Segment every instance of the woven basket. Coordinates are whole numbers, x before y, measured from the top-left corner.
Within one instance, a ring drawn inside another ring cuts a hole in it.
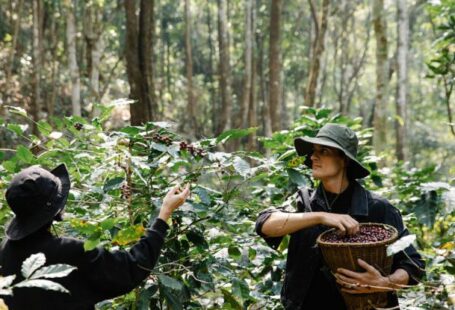
[[[369,225],[380,226],[392,231],[392,236],[388,239],[379,242],[365,243],[337,243],[322,241],[323,236],[334,231],[336,229],[331,229],[321,234],[317,239],[317,243],[320,248],[327,265],[334,274],[338,268],[343,268],[359,272],[365,272],[357,263],[358,257],[378,269],[383,275],[390,275],[393,257],[386,254],[386,247],[397,239],[398,233],[396,229],[390,225],[379,223],[362,223],[361,226]],[[387,304],[387,292],[367,294],[349,294],[340,291],[342,295],[346,305],[349,310],[361,310],[374,309],[380,307],[385,307]]]

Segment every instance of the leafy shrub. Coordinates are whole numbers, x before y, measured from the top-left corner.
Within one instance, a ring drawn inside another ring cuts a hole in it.
[[[100,245],[111,249],[126,248],[139,239],[149,221],[157,215],[163,195],[176,183],[191,183],[192,194],[187,203],[177,210],[172,220],[172,228],[167,238],[159,263],[143,286],[124,296],[98,304],[101,309],[117,308],[158,309],[164,306],[174,309],[259,308],[280,309],[279,295],[285,264],[287,240],[283,241],[278,252],[271,249],[254,233],[254,222],[259,211],[272,206],[290,206],[294,204],[293,195],[299,187],[315,185],[310,173],[294,150],[293,141],[298,136],[313,135],[327,122],[341,123],[351,127],[358,133],[362,147],[359,156],[373,174],[364,182],[369,189],[378,190],[402,209],[411,230],[418,235],[418,244],[425,249],[430,265],[430,280],[442,285],[441,276],[453,273],[453,246],[449,249],[447,244],[449,236],[431,232],[430,228],[443,224],[446,233],[453,232],[453,225],[448,228],[441,197],[442,190],[426,191],[422,185],[430,181],[435,168],[414,170],[398,165],[390,171],[378,170],[377,159],[368,145],[372,133],[371,129],[361,129],[361,120],[334,115],[327,109],[306,109],[291,129],[274,133],[272,137],[262,138],[264,153],[240,151],[230,153],[219,151],[226,142],[246,136],[256,129],[232,129],[217,137],[193,142],[187,141],[172,130],[172,123],[153,122],[140,126],[130,126],[116,130],[104,131],[102,124],[109,114],[109,107],[100,117],[91,121],[76,117],[53,120],[54,126],[42,120],[36,124],[43,137],[25,136],[22,124],[9,124],[5,127],[31,146],[19,145],[13,154],[1,154],[1,187],[8,183],[14,173],[29,165],[38,164],[51,168],[62,162],[66,164],[72,177],[72,187],[66,209],[66,220],[56,227],[62,233],[84,238],[86,250]],[[0,208],[0,223],[4,224],[12,215],[8,208]],[[435,259],[435,252],[447,247],[443,261]],[[417,221],[421,216],[420,209],[430,212],[427,221]],[[16,108],[12,111],[27,118],[26,112]],[[431,294],[423,292],[423,305]],[[438,297],[446,303],[447,295]],[[427,202],[427,195],[436,199]],[[429,206],[417,207],[420,202]],[[417,294],[419,289],[409,292]]]

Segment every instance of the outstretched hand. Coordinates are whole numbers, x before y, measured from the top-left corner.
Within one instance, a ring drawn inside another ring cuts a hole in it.
[[[394,289],[390,286],[390,282],[388,278],[381,275],[381,273],[375,268],[364,261],[358,258],[358,263],[366,272],[356,272],[342,268],[338,269],[335,275],[337,283],[338,283],[343,287],[341,291],[352,294],[360,294],[391,291]]]
[[[342,235],[353,235],[359,231],[359,223],[353,218],[347,214],[340,214],[321,212],[322,216],[321,217],[321,224],[326,226],[333,227],[338,229]]]
[[[163,203],[160,212],[159,217],[165,221],[169,218],[175,209],[182,205],[190,194],[190,185],[186,183],[186,185],[182,190],[179,185],[174,186],[166,195],[163,200]]]

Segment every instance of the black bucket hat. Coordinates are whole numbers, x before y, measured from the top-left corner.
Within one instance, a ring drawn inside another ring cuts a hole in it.
[[[64,209],[70,189],[70,181],[69,174],[64,164],[62,164],[52,170],[48,171],[38,166],[32,166],[24,169],[14,176],[8,187],[5,195],[9,206],[16,215],[9,224],[6,230],[7,237],[12,240],[20,240],[33,233],[52,221],[56,215]]]
[[[294,145],[299,156],[306,156],[305,163],[308,167],[312,168],[312,162],[310,158],[313,151],[313,144],[323,145],[341,150],[351,161],[351,164],[348,169],[351,176],[356,179],[368,176],[371,173],[359,162],[357,158],[358,139],[354,131],[348,127],[337,124],[328,123],[321,128],[315,137],[303,137],[294,139]]]

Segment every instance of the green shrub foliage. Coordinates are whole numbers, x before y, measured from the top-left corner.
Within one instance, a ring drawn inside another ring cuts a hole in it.
[[[86,251],[100,245],[111,249],[126,249],[140,238],[149,223],[157,215],[162,199],[169,188],[177,183],[190,183],[192,193],[186,204],[175,212],[160,261],[144,284],[127,295],[98,304],[99,309],[216,309],[222,307],[228,309],[280,309],[279,294],[284,273],[287,239],[276,252],[270,248],[254,233],[254,222],[259,211],[269,207],[294,207],[294,192],[301,186],[314,186],[310,171],[303,165],[303,157],[298,157],[293,147],[293,138],[304,135],[315,135],[318,129],[329,121],[348,125],[358,133],[361,143],[360,157],[373,174],[363,182],[368,188],[379,191],[401,209],[411,232],[417,235],[417,245],[426,257],[428,265],[428,279],[424,284],[404,292],[403,302],[426,309],[439,305],[442,309],[450,304],[449,298],[453,291],[454,256],[453,247],[453,212],[444,196],[454,190],[449,184],[434,181],[435,166],[418,169],[399,164],[387,169],[378,169],[380,158],[374,156],[369,146],[372,130],[361,128],[361,120],[335,115],[328,109],[307,109],[289,130],[274,133],[272,137],[260,138],[263,152],[226,152],[232,139],[241,139],[254,132],[255,128],[230,130],[217,137],[194,141],[189,141],[175,132],[173,123],[151,122],[141,126],[130,126],[115,130],[105,130],[102,125],[109,115],[109,107],[99,117],[91,121],[76,117],[37,122],[41,137],[26,134],[27,126],[20,123],[3,125],[3,129],[14,135],[18,145],[14,151],[4,149],[1,153],[0,186],[4,190],[12,176],[22,168],[36,163],[48,169],[64,162],[70,170],[72,186],[66,209],[65,221],[57,225],[57,233],[84,238]],[[3,226],[13,214],[1,200],[0,222]],[[32,122],[23,109],[13,108],[9,111],[15,113],[25,122]]]

